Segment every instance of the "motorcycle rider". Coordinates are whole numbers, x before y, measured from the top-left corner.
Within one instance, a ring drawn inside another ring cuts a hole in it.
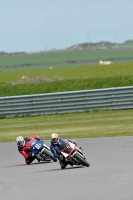
[[[68,139],[66,140],[62,138],[59,138],[58,134],[54,133],[51,135],[52,140],[51,138],[51,142],[50,149],[54,156],[54,157],[58,158],[61,168],[62,169],[64,169],[69,163],[72,167],[73,165],[71,162],[67,161],[65,161],[65,159],[61,153],[59,151],[59,143],[61,142],[68,141],[73,143],[77,146],[76,142],[73,140],[68,140]]]
[[[22,136],[18,136],[16,139],[17,144],[18,146],[18,150],[20,153],[21,154],[22,154],[25,159],[26,164],[28,165],[36,159],[37,159],[39,163],[40,161],[40,159],[35,156],[32,156],[32,154],[28,148],[26,147],[25,143],[28,142],[33,139],[39,140],[43,140],[43,139],[39,137],[41,136],[36,135],[32,136],[31,136],[23,138]]]

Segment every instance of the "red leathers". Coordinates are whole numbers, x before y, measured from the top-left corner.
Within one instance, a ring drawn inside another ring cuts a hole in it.
[[[29,149],[24,145],[23,147],[18,146],[18,151],[22,154],[25,159],[25,161],[27,165],[31,163],[35,158],[35,156],[31,156],[31,153]],[[40,137],[37,135],[33,135],[35,136],[31,136],[24,138],[26,144],[26,142],[28,142],[34,138],[38,140],[40,140]]]

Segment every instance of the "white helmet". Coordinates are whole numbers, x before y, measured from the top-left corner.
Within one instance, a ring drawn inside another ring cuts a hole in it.
[[[25,141],[23,137],[22,136],[18,136],[16,139],[17,145],[21,147],[23,147],[25,145]]]
[[[59,138],[58,134],[54,133],[52,135],[51,133],[51,138],[52,138],[51,142],[54,144],[58,144],[59,140]]]

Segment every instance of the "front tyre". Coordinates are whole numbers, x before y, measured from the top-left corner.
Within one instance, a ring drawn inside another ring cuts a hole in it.
[[[91,166],[90,165],[84,158],[77,153],[73,156],[77,159],[75,160],[77,160],[82,164],[86,166],[87,167]]]
[[[45,149],[44,149],[42,153],[47,155],[49,157],[55,162],[57,162],[57,160],[53,155],[53,154]]]

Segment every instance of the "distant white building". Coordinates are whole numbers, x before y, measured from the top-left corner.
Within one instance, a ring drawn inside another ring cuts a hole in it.
[[[114,63],[110,61],[104,61],[100,60],[99,63],[99,65],[109,65]]]

